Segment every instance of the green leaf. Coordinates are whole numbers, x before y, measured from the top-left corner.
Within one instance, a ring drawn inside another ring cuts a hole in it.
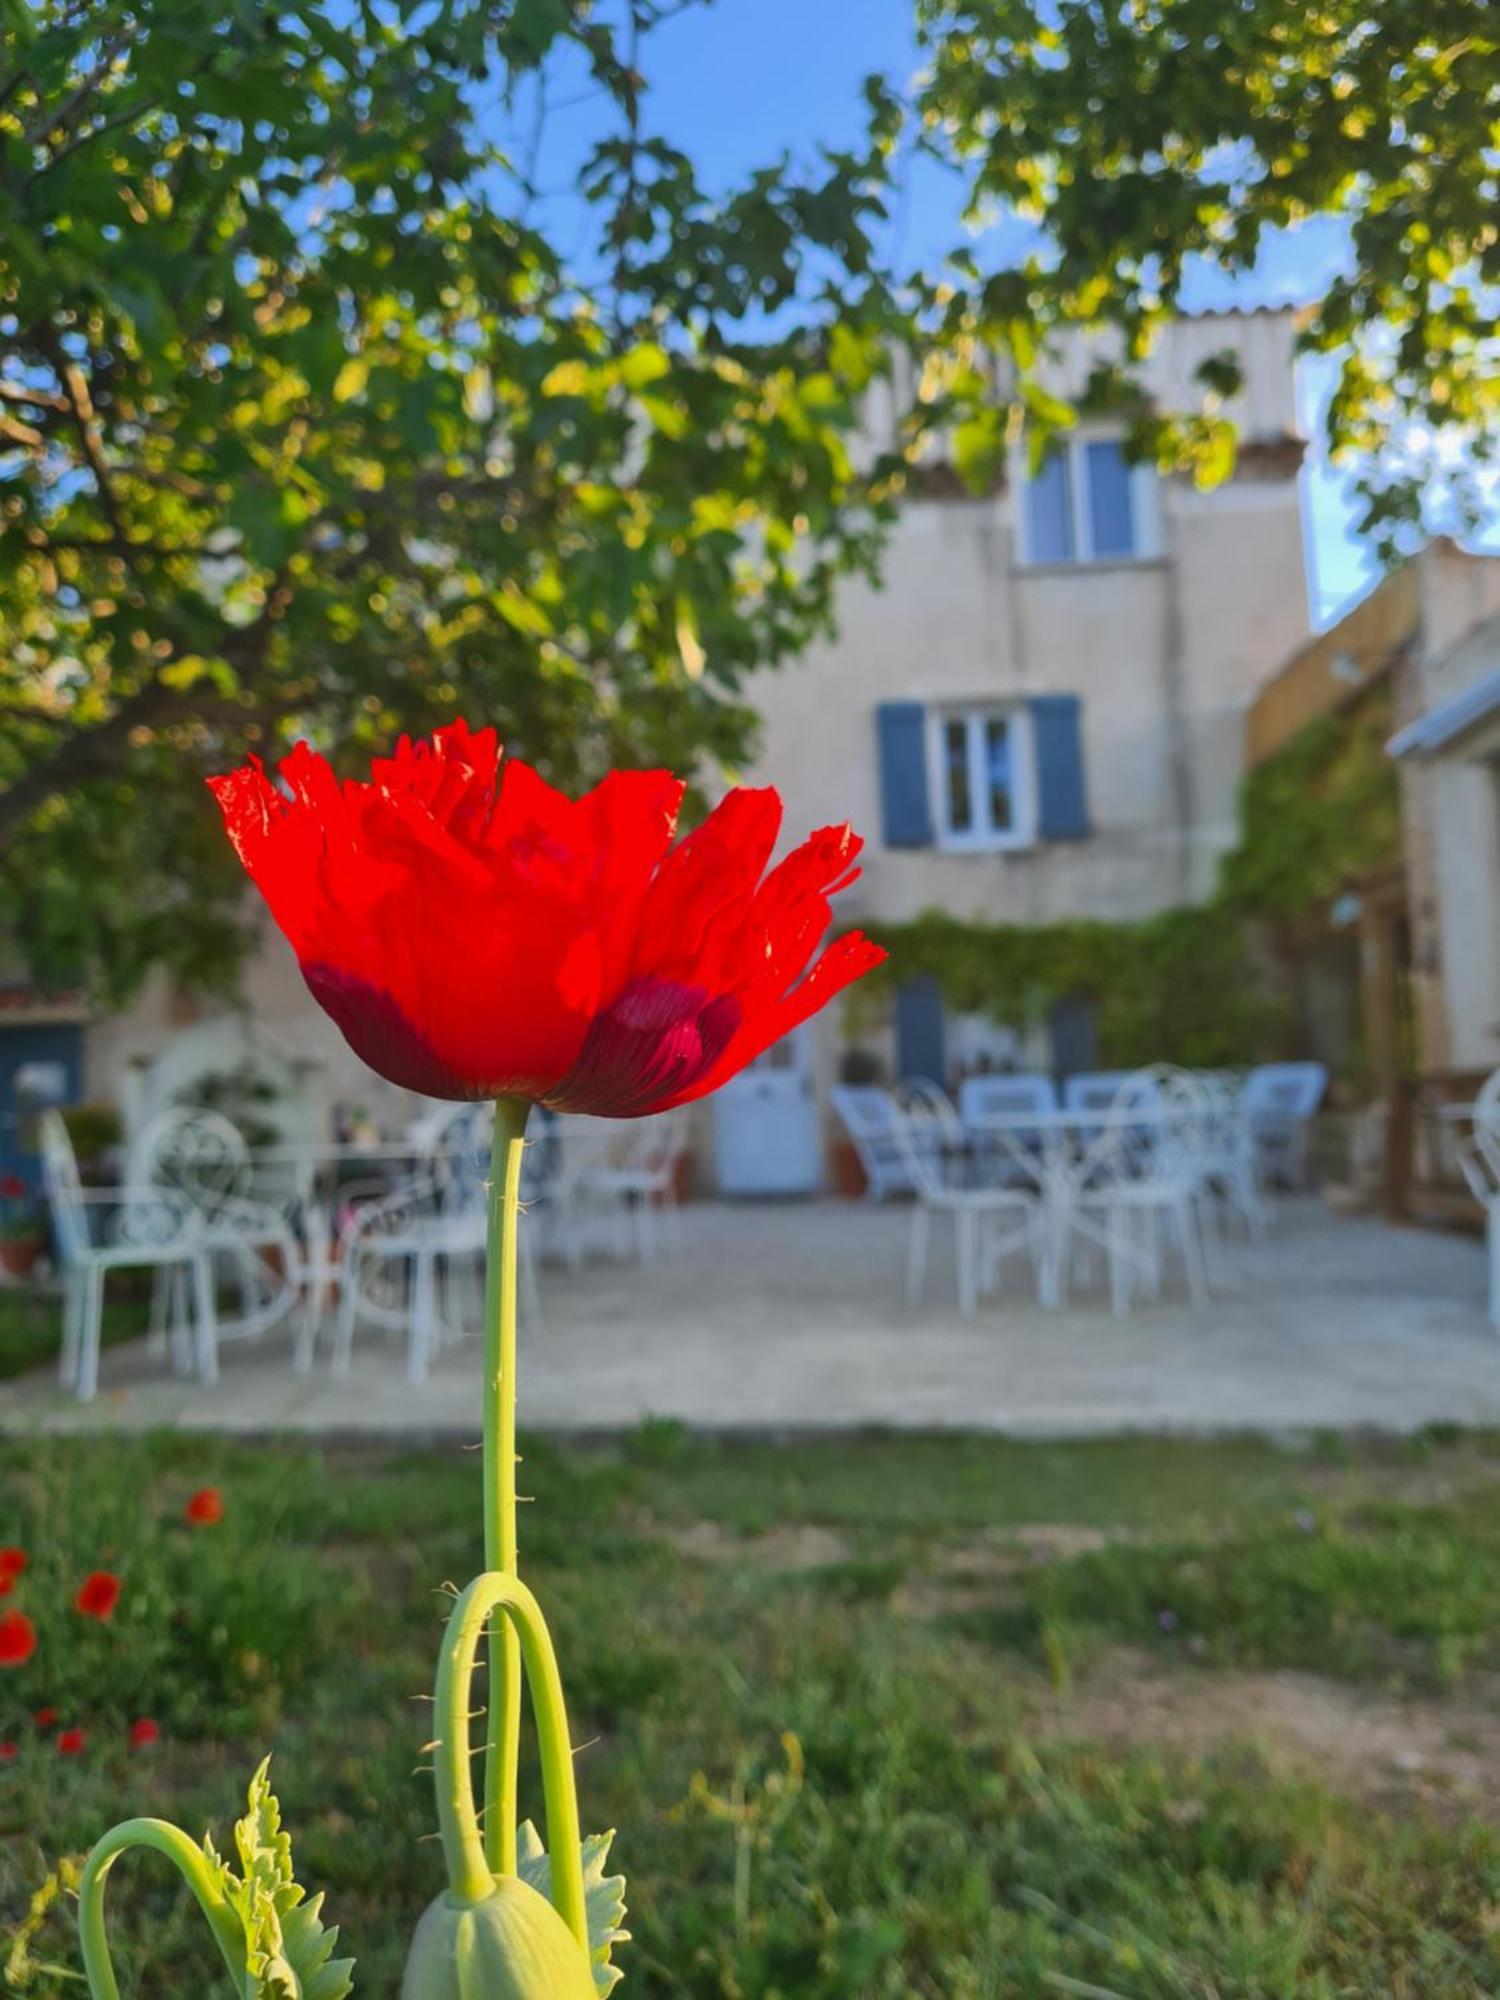
[[[279,1804],[269,1787],[269,1757],[260,1764],[249,1785],[247,1812],[235,1827],[235,1846],[243,1873],[237,1877],[206,1835],[203,1850],[216,1876],[220,1893],[239,1921],[243,1933],[246,1965],[245,2000],[343,2000],[352,1990],[353,1959],[332,1959],[339,1931],[321,1924],[322,1894],[309,1898],[294,1877],[290,1838],[282,1827]]]
[[[600,1995],[608,1995],[624,1975],[612,1962],[613,1946],[629,1941],[629,1932],[623,1928],[626,1909],[624,1875],[605,1876],[604,1869],[614,1837],[613,1830],[585,1838],[582,1844],[583,1873],[592,1971]],[[550,1861],[534,1825],[527,1820],[518,1831],[518,1875],[550,1900]]]
[[[364,355],[355,355],[348,358],[340,368],[333,385],[333,398],[336,403],[343,403],[355,399],[363,393],[369,377],[370,362]]]

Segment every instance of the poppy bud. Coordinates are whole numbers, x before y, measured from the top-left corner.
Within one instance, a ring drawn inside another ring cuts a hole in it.
[[[444,1893],[429,1905],[417,1928],[401,1985],[401,2000],[598,2000],[591,1968],[575,1937],[546,1897],[516,1876],[499,1876],[489,1897],[478,1905],[463,1905]]]

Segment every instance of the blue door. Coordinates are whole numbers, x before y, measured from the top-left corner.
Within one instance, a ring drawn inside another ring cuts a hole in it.
[[[76,1023],[55,1023],[30,1026],[0,1027],[0,1176],[19,1176],[33,1192],[40,1183],[40,1167],[37,1152],[37,1122],[41,1113],[51,1106],[74,1103],[80,1095],[82,1066],[82,1027]]]

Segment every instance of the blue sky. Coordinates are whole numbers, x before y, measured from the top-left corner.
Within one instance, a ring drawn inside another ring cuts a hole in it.
[[[904,84],[919,66],[910,0],[715,0],[672,17],[649,37],[644,65],[650,87],[644,123],[689,153],[707,183],[728,182],[786,150],[806,155],[819,143],[854,144],[862,132],[861,78],[877,69]],[[1235,282],[1207,269],[1194,274],[1185,301],[1191,309],[1313,300],[1340,258],[1343,236],[1336,225],[1323,222],[1268,243],[1256,273]],[[1375,570],[1352,534],[1345,479],[1323,462],[1314,444],[1304,475],[1313,615],[1324,624],[1371,580]],[[956,182],[929,161],[910,168],[892,225],[901,262],[934,261],[962,238]],[[555,89],[537,178],[543,187],[563,189],[589,138],[589,102],[569,103],[567,85]],[[1306,367],[1301,385],[1305,431],[1317,440],[1319,400],[1328,387],[1328,371]]]

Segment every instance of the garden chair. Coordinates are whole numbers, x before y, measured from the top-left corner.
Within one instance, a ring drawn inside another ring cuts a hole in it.
[[[681,1211],[677,1199],[677,1170],[683,1150],[681,1116],[670,1112],[627,1125],[617,1151],[607,1150],[596,1160],[585,1159],[578,1172],[577,1198],[613,1204],[629,1228],[639,1262],[644,1268],[656,1263],[659,1248],[658,1219],[665,1225],[661,1233],[679,1247],[682,1241]]]
[[[1074,1229],[1102,1245],[1106,1258],[1112,1311],[1123,1316],[1140,1293],[1160,1296],[1166,1247],[1178,1250],[1191,1300],[1196,1307],[1207,1305],[1209,1292],[1203,1233],[1204,1200],[1209,1186],[1212,1103],[1207,1089],[1189,1073],[1160,1066],[1128,1074],[1120,1085],[1097,1134],[1089,1142],[1072,1199]]]
[[[407,1377],[415,1386],[425,1381],[436,1352],[480,1326],[483,1302],[482,1270],[487,1231],[492,1110],[487,1103],[453,1105],[429,1135],[432,1150],[421,1171],[401,1187],[353,1207],[342,1226],[337,1264],[339,1298],[334,1324],[331,1363],[334,1374],[349,1373],[356,1327],[362,1322],[405,1334]],[[528,1312],[539,1311],[530,1235],[524,1228],[519,1238],[522,1299]],[[523,1178],[523,1200],[534,1193]]]
[[[239,1311],[229,1316],[215,1314],[214,1345],[237,1339],[256,1339],[300,1308],[293,1361],[300,1371],[310,1365],[316,1303],[303,1297],[303,1255],[288,1220],[276,1207],[252,1197],[253,1168],[247,1143],[236,1127],[219,1113],[203,1109],[179,1108],[163,1112],[144,1129],[130,1150],[126,1179],[136,1189],[165,1191],[186,1202],[198,1217],[215,1278],[224,1277],[237,1293]],[[153,1299],[153,1331],[161,1309],[160,1299]]]
[[[963,1080],[959,1095],[959,1115],[975,1149],[982,1178],[1021,1184],[1034,1180],[1033,1159],[1040,1147],[1040,1129],[1021,1126],[1000,1138],[983,1130],[986,1119],[1017,1120],[1030,1113],[1049,1119],[1058,1111],[1057,1091],[1051,1077],[1040,1073],[981,1073]]]
[[[905,1134],[905,1118],[893,1093],[877,1085],[834,1085],[830,1099],[853,1144],[865,1176],[867,1200],[881,1202],[893,1194],[911,1194],[917,1187],[910,1164],[910,1145]]]
[[[1488,1308],[1490,1325],[1500,1332],[1500,1069],[1486,1079],[1473,1106],[1469,1133],[1456,1143],[1455,1150],[1465,1181],[1485,1214],[1489,1267]]]
[[[932,1132],[897,1107],[895,1133],[916,1198],[908,1250],[908,1298],[915,1305],[924,1293],[932,1215],[941,1213],[953,1217],[957,1289],[960,1314],[974,1317],[981,1292],[993,1288],[1007,1252],[1024,1247],[1031,1259],[1034,1273],[1039,1271],[1042,1252],[1042,1207],[1039,1195],[1030,1187],[979,1183],[973,1175],[973,1156],[967,1147],[934,1144]]]
[[[1308,1185],[1309,1134],[1312,1120],[1322,1100],[1328,1080],[1327,1067],[1318,1061],[1262,1065],[1250,1071],[1242,1087],[1241,1105],[1250,1125],[1259,1183],[1264,1186],[1276,1181],[1292,1189],[1303,1189]]]
[[[169,1336],[174,1363],[185,1371],[195,1358],[200,1379],[210,1384],[218,1375],[212,1261],[200,1218],[184,1197],[165,1189],[86,1189],[82,1185],[67,1128],[56,1110],[47,1110],[39,1121],[43,1177],[63,1283],[63,1322],[59,1381],[86,1402],[97,1393],[104,1285],[108,1273],[121,1269],[148,1269],[170,1279],[164,1301],[170,1316]]]

